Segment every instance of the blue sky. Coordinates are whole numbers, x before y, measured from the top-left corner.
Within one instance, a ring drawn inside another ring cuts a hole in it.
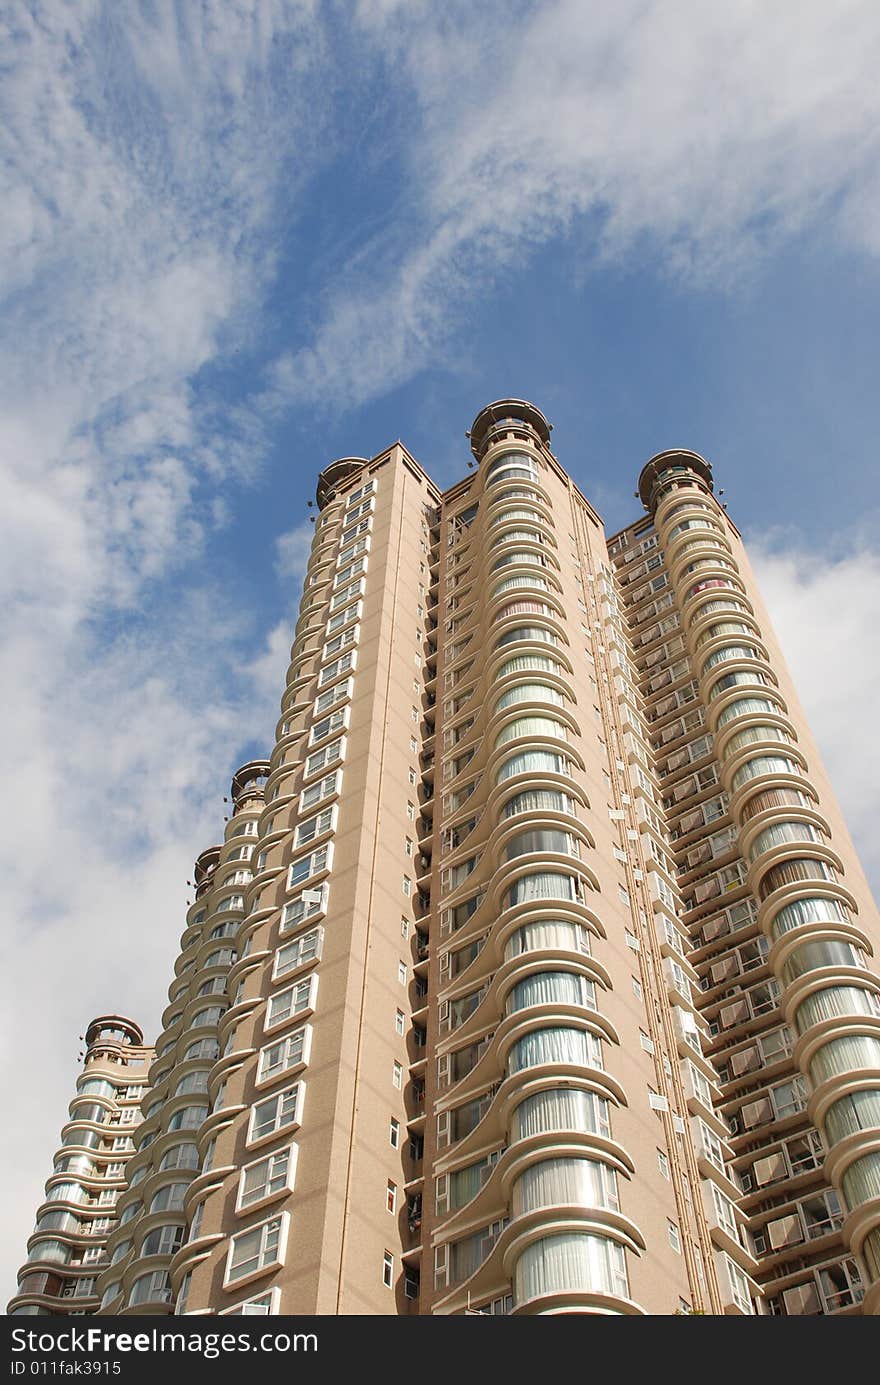
[[[880,880],[874,828],[880,799],[862,737],[872,740],[880,656],[874,630],[880,580],[875,459],[880,393],[876,386],[880,180],[880,10],[869,0],[701,3],[697,0],[544,0],[540,3],[240,0],[31,2],[9,6],[4,26],[2,277],[0,344],[4,699],[6,963],[18,980],[3,1015],[5,1051],[24,1053],[29,1091],[10,1090],[5,1109],[16,1111],[2,1155],[18,1205],[5,1213],[6,1277],[11,1284],[75,1077],[78,1035],[94,1012],[120,1007],[154,1033],[182,922],[193,855],[219,836],[228,774],[272,737],[309,530],[307,504],[317,471],[336,455],[374,453],[399,436],[442,486],[461,475],[468,456],[464,432],[482,404],[507,393],[534,399],[553,421],[555,450],[614,530],[636,513],[632,493],[641,463],[660,448],[683,444],[707,455],[750,545],[784,644],[869,871]],[[117,945],[100,975],[89,963],[90,947],[110,936]]]

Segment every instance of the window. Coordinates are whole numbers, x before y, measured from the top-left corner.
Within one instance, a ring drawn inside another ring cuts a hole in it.
[[[227,910],[244,908],[244,896],[239,894],[235,894],[223,898],[219,902],[216,908],[216,912],[227,911]]]
[[[183,1209],[183,1200],[188,1184],[183,1182],[166,1184],[156,1192],[151,1201],[148,1210],[149,1214],[164,1211],[177,1211]]]
[[[323,929],[317,928],[302,934],[279,949],[274,959],[273,979],[279,979],[290,972],[315,960],[320,957]]]
[[[399,1061],[395,1060],[393,1064],[393,1068],[392,1079],[394,1087],[398,1089],[402,1089],[402,1082],[403,1070],[402,1065]]]
[[[223,1311],[221,1315],[279,1315],[280,1291],[277,1287],[264,1293],[250,1298],[232,1308]]]
[[[319,687],[323,687],[349,671],[353,671],[356,665],[356,650],[350,650],[334,661],[323,668],[319,678]]]
[[[328,635],[332,635],[346,625],[359,619],[362,608],[362,603],[356,601],[334,615],[328,622],[327,631]]]
[[[397,1119],[392,1117],[390,1120],[389,1135],[390,1146],[395,1149],[399,1148],[400,1136],[400,1123]]]
[[[415,821],[415,806],[410,800],[407,804],[407,816],[410,821]]]
[[[398,968],[398,980],[401,985],[406,985],[407,981],[407,969],[406,964],[400,960]]]
[[[375,492],[377,483],[375,479],[371,479],[349,495],[346,502],[346,511],[348,511],[365,497],[370,495]],[[347,523],[354,517],[353,513],[347,516]]]
[[[403,1011],[397,1008],[395,1019],[395,1027],[398,1034],[402,1036],[405,1032],[405,1015]]]
[[[252,1110],[247,1144],[253,1144],[288,1127],[296,1126],[300,1123],[301,1111],[305,1088],[304,1083],[295,1083],[270,1097],[255,1104]]]
[[[413,857],[414,845],[413,840],[407,837],[405,840],[405,853],[407,857]]]
[[[317,750],[307,758],[304,775],[308,778],[326,768],[344,759],[346,738],[342,736]]]
[[[316,838],[335,829],[336,809],[332,807],[324,810],[300,823],[296,830],[294,845],[296,849],[310,842]]]
[[[670,1169],[668,1157],[664,1151],[658,1148],[657,1153],[658,1165],[662,1176],[666,1179],[670,1179]]]
[[[282,916],[280,932],[284,933],[296,927],[314,915],[324,912],[326,908],[327,887],[311,890],[307,890],[285,905]],[[276,975],[282,974],[279,970]],[[320,934],[323,930],[317,930]]]
[[[256,1204],[292,1189],[296,1160],[296,1146],[291,1146],[274,1152],[246,1166],[241,1170],[236,1207],[236,1211],[244,1211]]]
[[[342,777],[341,771],[335,771],[312,784],[302,792],[300,802],[300,811],[307,811],[322,801],[339,793],[341,789]]]
[[[183,1225],[165,1225],[150,1232],[144,1240],[140,1250],[140,1256],[144,1257],[156,1254],[173,1255],[183,1243],[184,1229]]]
[[[343,586],[347,586],[356,578],[367,571],[368,565],[367,555],[363,555],[343,568],[338,572],[334,581],[334,590],[339,591]]]
[[[315,715],[319,716],[340,702],[351,697],[354,681],[350,678],[320,694],[315,702]]]
[[[287,1213],[282,1213],[249,1230],[239,1233],[231,1238],[227,1261],[224,1284],[228,1285],[239,1282],[273,1267],[283,1264],[288,1221]]]
[[[402,883],[403,896],[410,897],[412,892],[412,881],[409,877],[404,875]]]
[[[348,719],[348,707],[337,709],[314,724],[310,730],[309,744],[313,745],[340,730],[345,729]]]
[[[266,1017],[264,1026],[266,1030],[286,1022],[292,1018],[314,1008],[318,978],[314,974],[297,983],[270,996],[267,1005]]]
[[[359,625],[354,625],[329,639],[324,646],[322,654],[322,661],[330,658],[351,645],[357,643],[359,635]]]
[[[676,1223],[667,1219],[667,1229],[669,1244],[676,1253],[681,1254],[681,1241],[679,1229]]]
[[[331,844],[326,844],[307,856],[292,862],[289,869],[288,888],[292,888],[313,876],[329,868],[332,860],[332,848]]]
[[[134,1280],[129,1297],[129,1306],[134,1306],[147,1302],[169,1302],[172,1298],[169,1277],[166,1271],[157,1271],[140,1276]]]
[[[383,1256],[382,1281],[385,1287],[391,1289],[393,1286],[394,1264],[394,1258],[391,1252],[386,1250]]]
[[[297,1066],[307,1063],[311,1036],[311,1026],[305,1025],[261,1050],[258,1071],[258,1082],[266,1082]]]
[[[389,1180],[387,1184],[386,1195],[386,1210],[390,1213],[395,1213],[397,1200],[397,1186],[393,1181]]]

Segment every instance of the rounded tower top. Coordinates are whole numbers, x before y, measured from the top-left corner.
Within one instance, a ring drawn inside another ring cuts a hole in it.
[[[143,1045],[143,1032],[140,1026],[127,1017],[115,1014],[105,1014],[97,1017],[90,1022],[86,1032],[86,1043],[89,1047],[98,1042],[111,1042],[127,1044],[139,1047]]]
[[[653,511],[656,503],[655,499],[656,491],[661,479],[671,479],[676,472],[691,471],[700,477],[711,492],[713,488],[712,467],[700,454],[688,449],[675,448],[666,450],[654,455],[643,467],[639,477],[638,493],[646,509]]]
[[[242,766],[234,773],[231,783],[231,796],[236,805],[243,796],[253,796],[255,792],[262,792],[269,774],[271,766],[268,760],[261,759],[248,762]]]
[[[369,458],[359,457],[344,457],[336,460],[329,464],[319,475],[316,491],[316,501],[320,510],[332,496],[336,489],[341,483],[357,473],[369,462]]]
[[[194,861],[194,882],[197,889],[205,884],[219,863],[221,846],[217,844],[204,849]]]
[[[515,399],[501,399],[487,405],[477,415],[468,433],[473,454],[477,460],[481,460],[491,442],[497,437],[524,425],[535,435],[542,444],[548,447],[552,426],[541,410],[527,401]]]

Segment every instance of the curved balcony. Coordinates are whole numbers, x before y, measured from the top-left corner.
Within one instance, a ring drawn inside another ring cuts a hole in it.
[[[508,628],[508,623],[512,618],[515,623],[529,625],[535,617],[539,622],[550,621],[553,629],[564,633],[566,613],[564,603],[560,595],[551,590],[537,590],[523,588],[515,591],[509,590],[487,598],[483,620],[487,639],[494,640],[495,636]]]
[[[699,556],[732,558],[732,546],[722,525],[714,516],[694,513],[690,518],[676,517],[670,526],[665,540],[658,531],[671,581],[680,580],[682,560],[686,559],[692,562]]]
[[[751,602],[745,594],[728,588],[710,588],[697,592],[689,599],[687,618],[682,625],[689,648],[694,648],[701,634],[715,623],[729,620],[734,621],[742,619],[755,623],[757,636],[761,639],[761,631]]]
[[[836,885],[843,875],[843,862],[828,844],[828,839],[809,823],[797,823],[787,819],[767,828],[753,840],[749,863],[748,879],[751,891],[761,902],[788,884],[804,881],[826,882]],[[766,843],[764,850],[758,851],[762,843]]]
[[[702,556],[694,558],[688,551],[681,554],[682,564],[680,574],[670,574],[670,581],[678,596],[682,627],[686,632],[692,629],[696,611],[702,608],[707,599],[719,600],[727,596],[739,601],[748,600],[745,586],[737,575],[735,566],[731,560],[714,551],[702,548]]]
[[[558,1064],[552,1061],[516,1071],[494,1081],[492,1075],[498,1071],[497,1053],[493,1052],[488,1059],[480,1058],[484,1092],[478,1097],[462,1101],[466,1083],[470,1082],[471,1074],[444,1092],[437,1105],[437,1112],[449,1118],[452,1132],[451,1143],[437,1149],[435,1171],[440,1174],[452,1166],[476,1156],[503,1141],[507,1135],[508,1110],[534,1093],[557,1088],[562,1084],[571,1088],[579,1087],[617,1105],[627,1106],[626,1096],[619,1082],[604,1069],[587,1063]],[[485,1106],[475,1123],[460,1135],[456,1135],[452,1126],[456,1109],[480,1107],[484,1101]]]
[[[518,441],[534,442],[549,448],[550,434],[552,427],[541,410],[527,401],[515,399],[502,399],[488,404],[477,415],[468,433],[473,453],[478,462],[484,459],[489,449],[500,443],[505,443],[512,437]]]
[[[646,509],[652,512],[659,506],[664,487],[684,480],[702,492],[712,493],[712,467],[701,455],[688,449],[668,449],[652,456],[641,470],[638,487],[639,495]]]

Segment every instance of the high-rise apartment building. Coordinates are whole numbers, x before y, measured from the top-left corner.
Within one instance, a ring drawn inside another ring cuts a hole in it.
[[[880,1313],[880,976],[872,956],[880,940],[876,909],[762,604],[738,531],[714,495],[710,465],[691,451],[661,452],[640,473],[641,517],[608,541],[596,512],[549,450],[550,425],[534,405],[507,399],[482,410],[470,431],[473,472],[442,495],[400,443],[371,459],[343,458],[321,473],[315,534],[272,755],[237,772],[224,842],[202,852],[147,1092],[112,1227],[103,1227],[86,1312],[237,1314]],[[10,1313],[52,1312],[81,1245],[75,1221],[94,1194],[84,1172],[59,1203],[57,1162]]]
[[[155,1051],[143,1045],[142,1030],[130,1020],[114,1014],[95,1018],[84,1033],[84,1063],[61,1135],[61,1145],[56,1154],[29,1242],[27,1260],[19,1273],[18,1292],[9,1309],[10,1313],[81,1314],[96,1312],[100,1302],[96,1281],[108,1262],[107,1244],[110,1231],[116,1224],[116,1202],[126,1186],[126,1167],[134,1149],[134,1140],[140,1120],[140,1102],[148,1087],[148,1075]]]

